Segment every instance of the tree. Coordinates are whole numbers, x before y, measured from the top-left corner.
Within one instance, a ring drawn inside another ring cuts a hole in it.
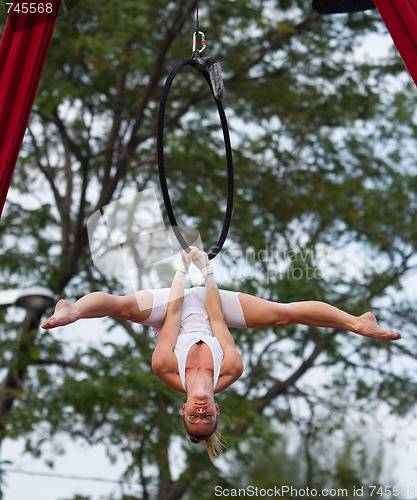
[[[372,426],[360,425],[361,431],[347,428],[340,429],[330,435],[322,428],[316,428],[300,440],[298,447],[294,447],[294,434],[290,434],[291,439],[284,435],[266,447],[254,441],[249,443],[244,457],[231,463],[228,481],[229,496],[238,496],[231,493],[232,489],[244,489],[248,492],[258,492],[257,498],[274,495],[262,495],[262,492],[274,492],[278,489],[282,498],[302,497],[315,498],[327,495],[321,493],[326,491],[328,496],[355,498],[355,494],[362,485],[375,485],[376,489],[382,484],[387,484],[389,478],[383,475],[383,447],[378,437],[372,434]],[[312,461],[316,469],[313,482],[308,480]],[[359,434],[365,430],[370,433],[371,437]],[[306,455],[306,441],[311,441],[308,445],[310,449]]]
[[[384,29],[376,11],[336,17],[314,14],[308,4],[297,0],[220,2],[211,0],[200,7],[201,25],[208,38],[208,54],[220,60],[226,84],[224,105],[229,118],[234,149],[236,191],[233,224],[224,251],[215,261],[220,284],[282,302],[304,299],[325,300],[359,315],[371,306],[381,320],[406,330],[415,326],[414,304],[398,295],[416,263],[416,179],[412,153],[416,145],[416,129],[412,113],[416,92],[395,53],[382,62],[357,56],[366,34]],[[155,142],[157,108],[164,79],[175,62],[190,55],[196,1],[115,2],[111,0],[100,5],[84,2],[58,21],[27,134],[1,223],[0,281],[5,288],[43,283],[58,295],[74,299],[94,289],[125,294],[123,283],[93,267],[86,228],[89,215],[125,195],[158,187]],[[39,317],[15,323],[5,315],[1,316],[2,386],[0,405],[0,438],[27,436],[29,452],[41,453],[43,440],[60,433],[108,445],[109,453],[128,452],[132,459],[125,477],[138,478],[142,498],[175,499],[198,486],[224,480],[224,472],[208,466],[207,457],[185,441],[177,413],[180,400],[153,376],[150,366],[153,338],[146,328],[122,322],[106,322],[110,340],[101,348],[71,348],[58,334],[38,332]],[[401,416],[414,406],[416,342],[412,332],[403,343],[385,343],[314,328],[290,327],[286,328],[234,332],[246,366],[242,380],[219,397],[225,434],[232,449],[239,449],[252,439],[270,441],[277,420],[284,424],[299,419],[299,400],[329,407],[335,394],[344,387],[349,395],[337,411],[341,419],[348,407],[372,412],[382,403]],[[225,168],[217,116],[204,80],[185,69],[172,88],[166,122],[165,149],[170,192],[177,216],[184,225],[197,228],[206,247],[216,242],[222,224],[226,193]],[[177,480],[170,469],[171,450],[181,442],[185,463]],[[325,374],[318,384],[311,383],[315,373]],[[96,321],[91,328],[104,328]]]

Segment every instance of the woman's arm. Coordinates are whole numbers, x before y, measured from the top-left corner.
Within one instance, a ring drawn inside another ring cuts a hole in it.
[[[184,298],[186,277],[191,260],[197,250],[193,247],[188,254],[184,252],[183,257],[177,268],[176,273],[172,282],[168,301],[167,312],[163,327],[158,335],[156,345],[152,359],[152,367],[154,372],[159,376],[164,373],[177,370],[177,363],[174,352],[175,347],[180,327],[181,319],[181,314]]]
[[[239,353],[236,349],[235,342],[225,322],[223,312],[221,298],[214,276],[213,270],[210,265],[207,255],[203,252],[198,252],[193,259],[193,263],[200,269],[204,278],[206,291],[206,307],[209,318],[211,329],[214,336],[217,337],[221,345],[224,355],[222,366],[221,374],[230,378],[228,385],[241,376],[243,369],[243,365],[241,357]]]
[[[231,344],[234,348],[235,346],[234,340],[229,331],[224,320],[222,305],[219,291],[214,277],[214,273],[206,253],[200,251],[193,257],[192,261],[200,270],[205,281],[206,297],[206,307],[210,322],[211,328],[218,326],[223,330],[226,328],[228,334],[223,334],[220,340],[227,344]]]

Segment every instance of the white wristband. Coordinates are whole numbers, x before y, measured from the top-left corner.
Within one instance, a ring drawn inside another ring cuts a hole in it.
[[[182,260],[180,261],[179,261],[177,265],[176,270],[185,274],[189,273],[188,272],[188,267],[186,263]]]
[[[214,274],[213,268],[209,265],[201,269],[201,273],[204,279],[207,275],[211,274]]]

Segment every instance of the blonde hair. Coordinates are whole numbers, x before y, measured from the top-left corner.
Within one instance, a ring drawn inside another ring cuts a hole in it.
[[[210,459],[213,464],[215,459],[223,450],[227,448],[226,442],[220,432],[217,428],[217,418],[213,432],[207,435],[202,436],[193,434],[188,431],[185,420],[183,420],[185,429],[186,430],[190,440],[192,443],[197,444],[201,442],[204,442],[208,455]]]

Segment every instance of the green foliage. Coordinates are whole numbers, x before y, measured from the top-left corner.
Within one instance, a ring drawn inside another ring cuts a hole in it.
[[[383,455],[379,438],[375,436],[370,438],[363,432],[337,430],[330,434],[323,433],[323,428],[316,427],[312,435],[297,436],[300,440],[298,448],[293,449],[295,434],[285,436],[281,435],[270,441],[266,448],[264,441],[249,440],[242,446],[239,456],[232,462],[224,488],[234,489],[257,488],[266,490],[287,487],[305,491],[306,487],[311,491],[333,490],[346,491],[343,497],[355,498],[354,492],[358,485],[379,485],[387,480],[383,466]],[[372,427],[367,424],[362,426],[372,437]],[[295,495],[281,494],[287,499]],[[306,448],[312,456],[306,455]],[[311,498],[315,495],[303,495]],[[313,465],[310,461],[314,457]]]
[[[233,332],[246,364],[241,380],[218,397],[223,432],[230,447],[219,469],[213,468],[203,450],[184,439],[179,411],[183,398],[165,387],[151,372],[150,363],[154,341],[147,328],[122,322],[90,322],[91,334],[102,330],[106,340],[98,345],[72,344],[73,327],[41,334],[9,311],[0,315],[1,391],[0,436],[27,439],[27,451],[40,457],[45,443],[63,433],[91,444],[103,443],[112,458],[123,452],[131,458],[125,477],[138,483],[138,498],[181,498],[210,495],[212,484],[229,485],[240,469],[261,484],[272,484],[274,475],[268,464],[276,463],[282,478],[306,485],[309,470],[315,482],[325,484],[326,473],[343,485],[364,477],[359,466],[379,475],[368,463],[366,448],[355,445],[348,434],[331,470],[322,464],[333,442],[320,449],[319,438],[345,428],[344,414],[353,406],[358,412],[377,410],[382,402],[396,415],[405,415],[415,407],[417,347],[415,301],[404,297],[401,290],[415,267],[417,246],[416,211],[417,204],[415,90],[394,51],[381,61],[359,55],[367,43],[366,35],[384,31],[377,11],[339,16],[318,16],[306,1],[209,0],[200,6],[201,26],[207,37],[207,54],[220,61],[226,85],[224,104],[228,117],[234,151],[236,189],[233,220],[226,246],[214,263],[220,286],[283,302],[312,299],[328,301],[358,316],[371,307],[384,324],[396,325],[408,334],[402,343],[377,342],[336,331],[296,326]],[[0,285],[2,289],[42,285],[71,300],[93,290],[127,293],[121,277],[101,274],[91,261],[86,224],[90,214],[127,194],[158,187],[155,144],[158,103],[164,80],[175,62],[190,56],[195,2],[109,0],[101,3],[84,1],[57,22],[31,118],[0,226]],[[217,241],[223,223],[226,198],[226,166],[217,112],[202,77],[185,67],[173,85],[166,117],[165,150],[169,190],[179,223],[197,228],[207,249]],[[309,469],[304,448],[297,457],[288,451],[292,438],[282,438],[295,425],[294,438],[313,432]],[[310,422],[311,406],[318,412],[332,409],[332,418]],[[181,454],[175,478],[171,469],[176,451]],[[254,454],[257,468],[247,461]]]

